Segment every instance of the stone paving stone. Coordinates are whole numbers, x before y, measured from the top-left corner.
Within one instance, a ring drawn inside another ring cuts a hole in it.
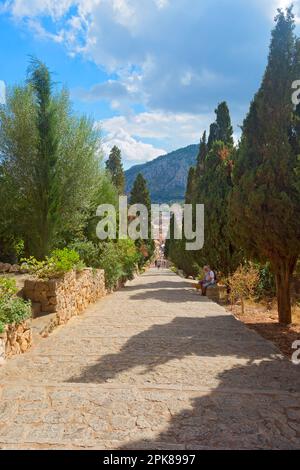
[[[12,359],[0,368],[0,449],[7,449],[191,449],[295,449],[300,447],[300,369],[281,356],[275,346],[248,329],[218,305],[197,295],[188,282],[167,271],[150,270],[123,289],[101,300],[88,308],[86,312],[38,343],[29,353]]]

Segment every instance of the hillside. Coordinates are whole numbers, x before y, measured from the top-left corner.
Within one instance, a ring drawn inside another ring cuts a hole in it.
[[[151,195],[152,202],[157,203],[180,201],[184,199],[186,184],[189,168],[195,164],[199,146],[197,145],[190,145],[190,146],[174,151],[166,155],[157,158],[145,164],[135,166],[126,171],[126,193],[130,192],[134,181],[138,173],[142,173],[148,184]]]

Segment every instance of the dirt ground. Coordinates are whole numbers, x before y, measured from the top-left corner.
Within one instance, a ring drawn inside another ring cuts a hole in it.
[[[245,313],[242,314],[240,305],[236,304],[232,307],[228,306],[227,310],[232,312],[237,319],[247,325],[251,329],[257,332],[264,338],[273,342],[286,357],[291,358],[294,351],[291,346],[296,340],[300,340],[300,307],[293,307],[293,323],[291,326],[287,327],[278,324],[278,312],[275,298],[274,301],[257,303],[255,302],[247,301],[245,307]]]

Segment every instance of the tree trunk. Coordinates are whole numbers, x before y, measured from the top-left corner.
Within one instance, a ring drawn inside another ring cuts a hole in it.
[[[241,297],[241,307],[242,315],[246,314],[245,313],[245,306],[244,299],[245,298]]]
[[[289,259],[287,260],[283,260],[276,265],[275,269],[276,283],[277,297],[278,307],[279,323],[284,325],[288,325],[292,323],[291,299],[290,288],[291,284],[291,280],[295,265],[295,259]]]

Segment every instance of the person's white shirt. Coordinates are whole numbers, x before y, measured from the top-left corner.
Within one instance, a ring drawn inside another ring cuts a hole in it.
[[[214,282],[215,280],[215,275],[213,271],[210,271],[206,274],[205,279],[207,281]]]

